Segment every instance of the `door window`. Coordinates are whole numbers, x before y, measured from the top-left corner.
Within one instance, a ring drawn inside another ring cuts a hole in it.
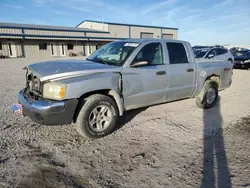
[[[217,49],[216,52],[217,55],[222,55],[227,53],[227,50],[225,49]]]
[[[210,54],[214,54],[212,55],[216,56],[216,49],[212,49],[212,51],[211,49],[207,55],[207,58]]]
[[[164,65],[163,60],[162,45],[159,43],[152,43],[145,45],[140,51],[135,58],[133,62],[133,63],[141,61],[147,61],[149,66],[156,65]]]
[[[170,64],[178,64],[189,63],[188,60],[185,48],[183,44],[181,43],[167,42],[169,43],[166,43],[168,51]]]

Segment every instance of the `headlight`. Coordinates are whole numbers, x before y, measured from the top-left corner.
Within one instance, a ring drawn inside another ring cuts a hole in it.
[[[44,98],[55,99],[55,100],[58,99],[63,99],[65,96],[66,89],[66,85],[64,84],[52,82],[48,83],[45,83],[43,87],[43,96]]]
[[[250,58],[249,60],[245,60],[244,63],[250,63]]]

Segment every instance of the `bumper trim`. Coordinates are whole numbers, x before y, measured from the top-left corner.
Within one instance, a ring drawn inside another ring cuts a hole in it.
[[[63,102],[50,102],[39,100],[38,100],[31,104],[27,101],[23,94],[23,90],[20,90],[18,94],[18,98],[21,103],[26,107],[30,109],[33,108],[37,110],[44,110],[55,107],[60,107],[64,108],[65,103]]]
[[[20,90],[18,94],[18,99],[20,104],[21,102],[23,110],[23,115],[26,116],[30,117],[33,121],[40,124],[49,125],[58,125],[69,124],[72,122],[76,107],[78,103],[78,100],[74,99],[62,101],[47,101],[41,100],[31,101],[23,95],[24,90]]]

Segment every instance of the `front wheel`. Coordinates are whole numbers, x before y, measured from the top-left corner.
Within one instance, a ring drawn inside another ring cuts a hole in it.
[[[196,98],[196,105],[200,108],[206,109],[211,108],[216,104],[218,97],[218,85],[215,81],[209,80],[207,80],[204,85],[200,93]]]
[[[118,113],[117,105],[113,99],[105,95],[98,94],[94,94],[84,100],[84,103],[81,108],[78,115],[76,122],[76,126],[78,131],[82,136],[95,139],[98,138],[105,136],[109,134],[113,131],[117,121]]]

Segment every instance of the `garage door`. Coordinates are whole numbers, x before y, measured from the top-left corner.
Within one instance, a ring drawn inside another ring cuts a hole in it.
[[[173,34],[163,34],[162,37],[164,39],[173,39]]]
[[[153,38],[153,33],[141,33],[141,38]]]

